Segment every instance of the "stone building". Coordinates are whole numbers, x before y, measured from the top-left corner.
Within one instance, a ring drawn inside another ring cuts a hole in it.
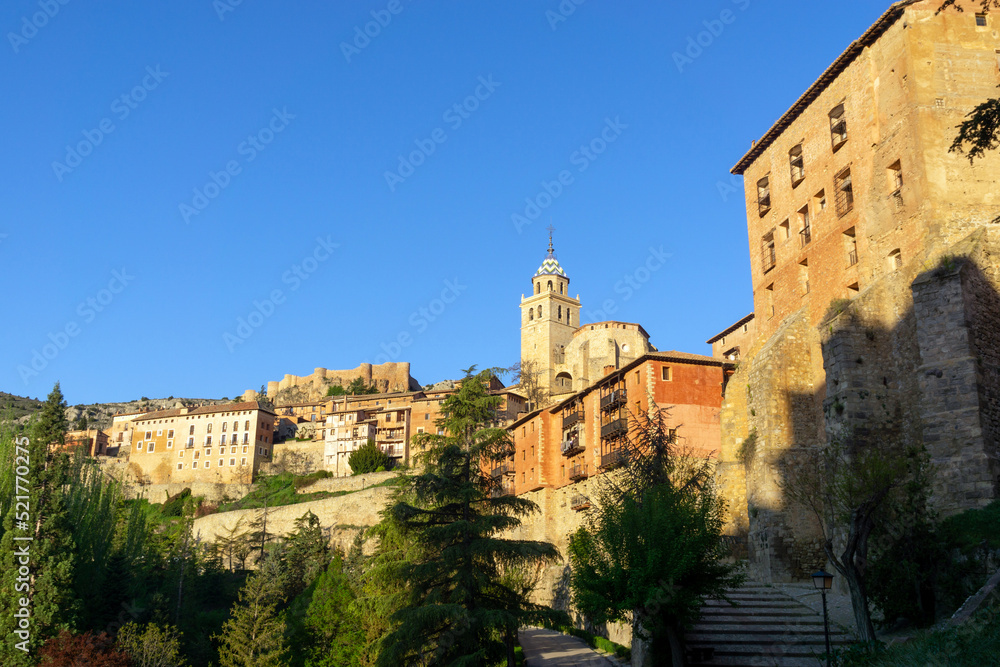
[[[532,294],[521,297],[521,364],[535,373],[538,385],[548,400],[582,390],[604,375],[603,369],[608,366],[618,369],[656,349],[649,342],[649,336],[639,324],[610,321],[580,325],[581,304],[578,294],[575,299],[568,296],[570,279],[556,258],[550,234],[548,254],[531,279]]]
[[[564,397],[558,403],[525,415],[508,427],[514,439],[515,456],[491,470],[494,476],[503,477],[508,493],[521,494],[546,488],[556,489],[578,483],[618,465],[621,440],[637,425],[636,416],[648,414],[654,407],[664,411],[668,426],[675,434],[679,447],[699,457],[717,457],[721,438],[720,419],[724,388],[735,365],[725,360],[688,353],[671,351],[649,353],[620,368],[608,366],[603,377],[581,391]]]
[[[107,433],[98,429],[68,431],[64,438],[64,445],[52,444],[50,448],[65,451],[81,449],[86,456],[104,456],[108,454],[109,438]]]
[[[381,364],[364,363],[352,370],[332,370],[320,367],[314,369],[313,373],[307,376],[299,376],[287,374],[279,381],[269,381],[266,386],[266,395],[277,404],[284,405],[292,403],[323,401],[330,386],[346,387],[357,378],[361,378],[367,386],[373,385],[380,391],[385,393],[404,392],[419,389],[419,384],[410,376],[410,366],[408,362],[388,362]],[[243,393],[243,401],[253,401],[257,391],[251,389]]]
[[[722,483],[733,503],[747,509],[732,516],[732,530],[748,530],[752,575],[767,582],[801,579],[825,562],[811,513],[789,501],[782,487],[805,457],[843,435],[877,429],[903,444],[925,446],[934,464],[933,503],[944,515],[985,504],[1000,494],[1000,381],[999,306],[1000,275],[995,258],[1000,250],[1000,155],[990,155],[973,163],[949,150],[958,125],[975,106],[996,95],[1000,77],[1000,16],[979,13],[979,3],[965,0],[939,14],[940,0],[897,1],[822,74],[735,166],[732,173],[744,176],[755,314],[753,339],[739,343],[741,362],[723,403]],[[747,437],[753,445],[743,458],[736,454]]]
[[[712,346],[712,357],[723,358],[734,362],[739,360],[743,351],[748,350],[756,334],[755,315],[751,313],[710,339],[706,343]]]
[[[129,459],[139,478],[154,484],[199,482],[247,484],[252,480],[261,463],[271,462],[275,427],[275,413],[255,400],[250,402],[164,410],[146,414],[134,420]]]

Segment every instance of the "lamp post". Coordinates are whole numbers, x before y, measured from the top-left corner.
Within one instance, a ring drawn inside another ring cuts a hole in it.
[[[822,597],[824,624],[824,629],[826,646],[827,666],[830,667],[832,663],[830,641],[828,618],[826,595],[826,591],[832,588],[833,575],[828,573],[823,570],[820,570],[812,575],[815,588],[820,590]]]

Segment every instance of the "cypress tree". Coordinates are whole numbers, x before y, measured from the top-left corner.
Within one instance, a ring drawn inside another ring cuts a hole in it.
[[[287,625],[276,607],[281,600],[278,561],[274,559],[266,559],[259,570],[249,577],[240,592],[238,602],[232,609],[230,618],[224,623],[221,635],[215,637],[219,642],[219,660],[221,667],[283,667],[286,663],[287,651],[284,637]]]
[[[492,370],[473,375],[474,368],[468,370],[459,390],[445,401],[438,424],[446,434],[417,436],[417,445],[426,451],[426,471],[408,478],[399,498],[387,512],[424,550],[420,558],[400,566],[398,574],[407,585],[406,605],[394,614],[395,628],[385,639],[377,664],[381,667],[405,665],[431,665],[477,666],[513,663],[514,640],[518,627],[526,624],[565,620],[563,614],[529,602],[524,592],[504,584],[503,575],[506,567],[548,564],[559,556],[551,543],[503,538],[503,534],[520,526],[522,518],[537,510],[537,506],[527,499],[499,494],[500,484],[483,468],[513,455],[513,444],[509,432],[496,426],[495,415],[500,399],[487,391]]]

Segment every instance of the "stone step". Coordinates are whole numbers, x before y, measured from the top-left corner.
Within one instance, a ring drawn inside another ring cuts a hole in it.
[[[802,632],[806,633],[813,632],[823,633],[823,622],[818,622],[782,624],[761,622],[752,624],[744,623],[718,623],[708,624],[696,623],[689,632],[711,634],[720,633],[745,632],[749,634],[764,633],[777,633]],[[838,636],[848,636],[842,630],[831,628],[830,633],[831,637]]]
[[[703,606],[708,607],[745,608],[805,608],[799,602],[785,598],[783,599],[745,601],[733,600],[739,604],[733,604],[724,600],[706,600]]]
[[[727,619],[750,620],[759,618],[772,620],[777,619],[789,619],[793,620],[800,619],[814,619],[818,617],[809,610],[803,611],[794,609],[761,611],[759,610],[749,610],[745,613],[733,609],[707,610],[702,609],[701,620],[718,620],[723,618]]]
[[[814,667],[821,667],[826,664],[815,657],[763,656],[752,656],[754,657],[721,655],[716,654],[710,661],[698,662],[690,662],[689,667]]]
[[[781,633],[773,634],[729,633],[711,634],[699,632],[690,632],[686,634],[687,642],[690,646],[709,644],[718,647],[729,647],[736,648],[754,646],[781,646],[791,648],[799,647],[812,649],[815,644],[825,648],[825,637],[823,633],[801,633],[789,634]],[[846,644],[851,643],[847,637],[831,635],[831,644]]]

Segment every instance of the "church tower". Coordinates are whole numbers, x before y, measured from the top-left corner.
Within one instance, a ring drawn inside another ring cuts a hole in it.
[[[521,298],[521,362],[533,362],[542,389],[550,396],[572,392],[573,378],[567,364],[565,351],[580,323],[581,308],[579,298],[571,298],[568,292],[569,278],[555,256],[552,240],[552,228],[550,227],[548,253],[543,262],[532,278],[530,296]]]

